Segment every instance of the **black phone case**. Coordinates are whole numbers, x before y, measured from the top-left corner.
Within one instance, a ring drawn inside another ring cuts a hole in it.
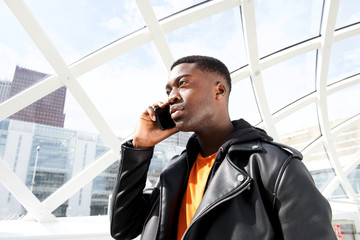
[[[169,110],[169,105],[167,105],[163,108],[157,107],[154,109],[157,121],[159,125],[160,129],[165,130],[175,127],[175,123],[171,117]]]

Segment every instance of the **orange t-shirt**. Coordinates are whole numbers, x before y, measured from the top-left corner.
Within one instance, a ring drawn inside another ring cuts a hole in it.
[[[199,153],[195,162],[192,168],[189,176],[188,185],[185,193],[183,197],[180,209],[179,216],[177,235],[177,239],[180,240],[191,221],[202,199],[205,188],[210,171],[215,160],[216,153],[204,158]]]

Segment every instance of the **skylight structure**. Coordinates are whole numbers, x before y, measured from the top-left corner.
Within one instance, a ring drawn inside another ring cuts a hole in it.
[[[0,103],[0,121],[4,121],[14,114],[64,86],[67,90],[65,109],[65,129],[76,131],[75,135],[88,139],[99,135],[103,152],[93,161],[86,162],[63,184],[43,200],[38,199],[16,172],[13,163],[4,159],[8,137],[0,144],[0,181],[3,188],[24,207],[29,222],[59,224],[75,239],[91,239],[86,228],[79,227],[76,233],[65,223],[73,221],[80,226],[82,222],[73,218],[56,218],[52,212],[83,189],[104,171],[119,160],[121,142],[131,135],[140,112],[151,103],[166,98],[165,89],[169,68],[173,61],[185,55],[208,55],[220,59],[230,68],[233,85],[230,101],[230,112],[233,119],[242,118],[264,129],[277,141],[292,145],[302,151],[305,163],[311,172],[319,189],[332,204],[334,212],[340,216],[347,206],[358,210],[355,218],[359,219],[360,170],[360,2],[356,0],[308,0],[300,1],[266,0],[160,1],[151,0],[101,1],[82,1],[0,0],[0,81],[9,83],[17,65],[48,74],[44,79]],[[23,219],[0,221],[0,226],[6,226],[8,230],[0,230],[0,239],[22,239],[28,236],[36,237],[36,233],[24,227],[10,232],[19,224],[27,224]],[[110,239],[107,232],[107,219],[89,216],[83,221],[90,225],[101,221],[99,232],[93,232],[94,239]],[[62,239],[59,231],[50,227],[45,231],[38,234],[51,239]],[[37,145],[32,145],[29,155],[34,163]],[[67,143],[71,149],[71,139]]]

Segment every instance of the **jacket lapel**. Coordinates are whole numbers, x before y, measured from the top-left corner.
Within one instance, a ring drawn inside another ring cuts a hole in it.
[[[197,221],[200,216],[219,204],[239,194],[247,188],[251,182],[251,178],[247,174],[247,173],[235,167],[227,156],[222,162],[215,174],[207,189],[204,194],[203,198],[196,212],[190,225]]]

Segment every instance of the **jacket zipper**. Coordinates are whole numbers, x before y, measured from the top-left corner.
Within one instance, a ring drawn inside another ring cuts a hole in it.
[[[228,200],[237,196],[246,190],[249,190],[250,188],[251,183],[249,179],[248,181],[244,187],[237,192],[232,194],[232,195],[226,197],[222,199],[213,205],[211,206],[207,209],[192,222],[186,230],[183,235],[182,240],[185,240],[187,236],[186,236],[191,230],[192,226],[208,213],[210,211],[219,205]]]

